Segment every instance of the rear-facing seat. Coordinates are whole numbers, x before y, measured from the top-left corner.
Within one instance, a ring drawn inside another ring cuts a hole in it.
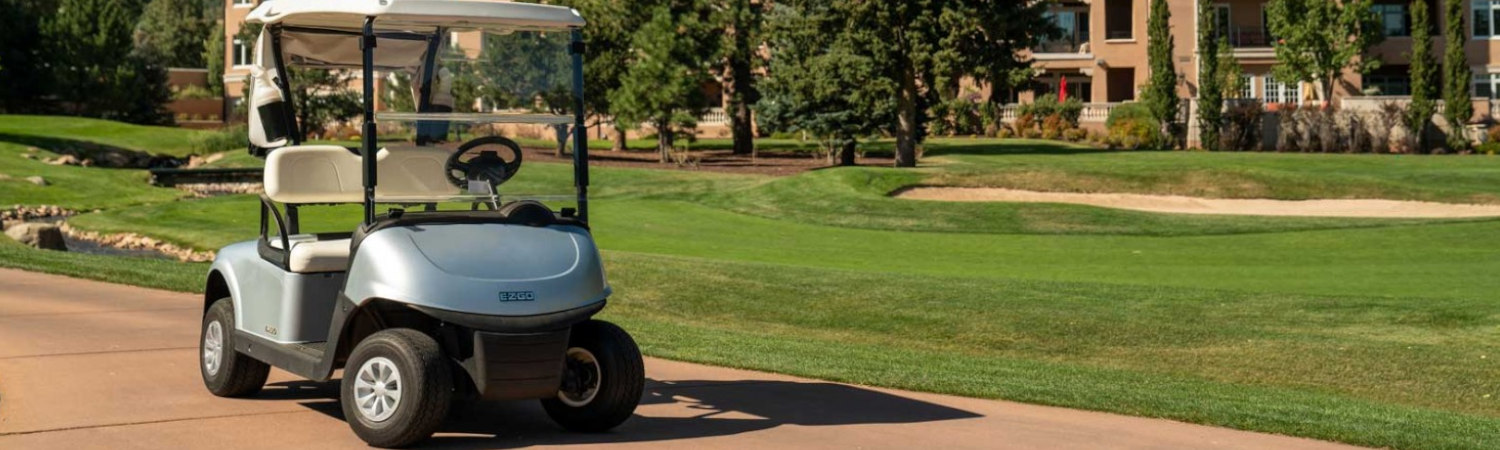
[[[265,193],[272,201],[285,204],[331,204],[363,202],[361,157],[345,148],[337,146],[294,146],[273,150],[267,157],[264,175]],[[377,152],[377,198],[409,198],[450,196],[459,193],[458,189],[447,182],[443,169],[450,151],[432,147],[401,147]],[[297,273],[310,273],[344,271],[348,268],[351,249],[351,239],[319,239],[317,235],[300,234],[287,237],[291,249],[286,259],[287,270]],[[281,239],[268,239],[271,248],[283,252]]]

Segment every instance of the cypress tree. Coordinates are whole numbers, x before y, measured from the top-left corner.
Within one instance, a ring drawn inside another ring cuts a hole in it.
[[[1218,150],[1223,122],[1224,77],[1219,71],[1221,61],[1219,55],[1219,32],[1215,18],[1211,0],[1199,0],[1198,37],[1199,63],[1199,80],[1198,123],[1200,131],[1200,146],[1206,150]]]
[[[1473,76],[1469,67],[1464,47],[1467,41],[1466,29],[1464,21],[1466,0],[1446,0],[1446,23],[1445,38],[1447,43],[1444,70],[1444,96],[1445,102],[1444,115],[1450,126],[1447,141],[1451,151],[1468,149],[1469,143],[1463,132],[1468,120],[1473,114],[1470,91]]]
[[[1414,0],[1410,5],[1412,50],[1410,54],[1411,93],[1412,99],[1410,106],[1409,128],[1416,138],[1418,151],[1424,151],[1428,148],[1425,136],[1436,108],[1435,101],[1439,94],[1436,75],[1436,67],[1431,48],[1431,17],[1427,0]]]
[[[1148,65],[1150,69],[1150,77],[1142,92],[1143,102],[1154,117],[1161,125],[1162,145],[1174,145],[1177,140],[1175,134],[1180,102],[1176,92],[1178,76],[1173,63],[1175,43],[1170,31],[1170,13],[1167,0],[1152,0],[1148,25]]]

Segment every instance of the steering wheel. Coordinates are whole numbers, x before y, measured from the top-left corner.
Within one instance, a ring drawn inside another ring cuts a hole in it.
[[[501,136],[486,136],[463,143],[447,160],[444,172],[450,183],[456,187],[467,189],[469,180],[487,181],[492,186],[498,186],[514,176],[521,166],[523,154],[520,146],[516,142]],[[500,156],[503,151],[509,151],[509,158]],[[478,153],[474,157],[463,159],[470,153]]]

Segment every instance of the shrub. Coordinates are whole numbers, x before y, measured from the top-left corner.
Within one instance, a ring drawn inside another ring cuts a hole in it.
[[[954,134],[963,135],[974,135],[981,134],[983,131],[979,114],[979,105],[974,102],[965,99],[956,100],[950,105],[949,109],[953,122],[952,126]]]
[[[1044,135],[1050,135],[1055,136],[1048,139],[1054,139],[1064,131],[1071,128],[1064,121],[1063,115],[1059,113],[1054,113],[1045,117],[1042,122],[1041,129]]]
[[[1477,153],[1493,156],[1500,152],[1500,142],[1494,141],[1490,141],[1479,145],[1476,149]]]
[[[998,129],[996,133],[996,137],[1003,139],[1007,139],[1011,138],[1016,137],[1016,133],[1010,126],[1006,125],[1001,125]]]
[[[210,99],[219,98],[212,91],[205,87],[197,85],[187,85],[174,90],[171,97],[175,100],[190,99]]]
[[[1223,128],[1220,138],[1220,148],[1227,150],[1246,151],[1258,150],[1262,139],[1263,105],[1257,101],[1238,101],[1230,103],[1223,117]]]
[[[196,134],[191,138],[190,147],[193,154],[203,155],[230,150],[248,148],[248,140],[247,129],[245,125],[235,125],[215,131]]]
[[[1013,126],[1018,134],[1024,134],[1025,131],[1036,129],[1036,116],[1029,112],[1018,112],[1018,116]],[[1026,109],[1023,105],[1022,110]]]
[[[1034,128],[1025,128],[1021,129],[1020,136],[1027,139],[1037,139],[1042,137],[1042,132]]]
[[[982,102],[977,109],[977,114],[980,128],[984,136],[989,137],[993,137],[997,136],[1001,124],[1000,109],[997,104],[990,102]]]
[[[1278,133],[1279,137],[1276,148],[1277,152],[1292,152],[1299,151],[1300,145],[1303,139],[1300,130],[1298,129],[1296,116],[1299,109],[1295,104],[1282,105],[1278,110]]]
[[[1125,103],[1114,108],[1106,121],[1110,146],[1127,149],[1137,149],[1165,144],[1165,140],[1160,131],[1160,124],[1143,104],[1137,103]]]
[[[1071,128],[1063,131],[1062,135],[1063,139],[1070,142],[1081,142],[1087,139],[1089,135],[1087,131],[1077,128]]]
[[[1138,120],[1142,119],[1155,122],[1155,120],[1148,109],[1144,104],[1136,102],[1130,102],[1121,104],[1112,109],[1106,121],[1106,128],[1113,128],[1120,120]]]
[[[1500,142],[1500,126],[1491,126],[1486,132],[1486,143],[1496,142]]]

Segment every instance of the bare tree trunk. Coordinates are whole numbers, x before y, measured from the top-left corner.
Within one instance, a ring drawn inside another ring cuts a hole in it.
[[[726,72],[730,77],[724,84],[729,101],[728,108],[730,119],[733,144],[733,154],[740,155],[747,155],[752,153],[754,149],[754,141],[753,118],[750,106],[750,100],[753,78],[749,60],[732,60],[728,64]]]
[[[556,133],[557,143],[554,156],[558,158],[564,158],[567,154],[566,148],[568,140],[568,125],[556,125],[554,126]]]
[[[896,143],[896,152],[895,167],[915,167],[917,163],[916,159],[918,107],[917,103],[918,89],[912,68],[908,65],[903,71],[898,96],[898,125],[895,133]]]
[[[616,152],[625,151],[627,144],[627,134],[624,129],[620,128],[618,124],[612,126],[611,136],[613,144],[611,150]]]
[[[659,162],[664,163],[670,162],[671,154],[673,147],[673,135],[670,125],[670,119],[657,121],[658,148],[659,152]]]
[[[856,160],[857,142],[851,139],[844,142],[841,147],[839,158],[839,166],[852,166],[856,165]]]

